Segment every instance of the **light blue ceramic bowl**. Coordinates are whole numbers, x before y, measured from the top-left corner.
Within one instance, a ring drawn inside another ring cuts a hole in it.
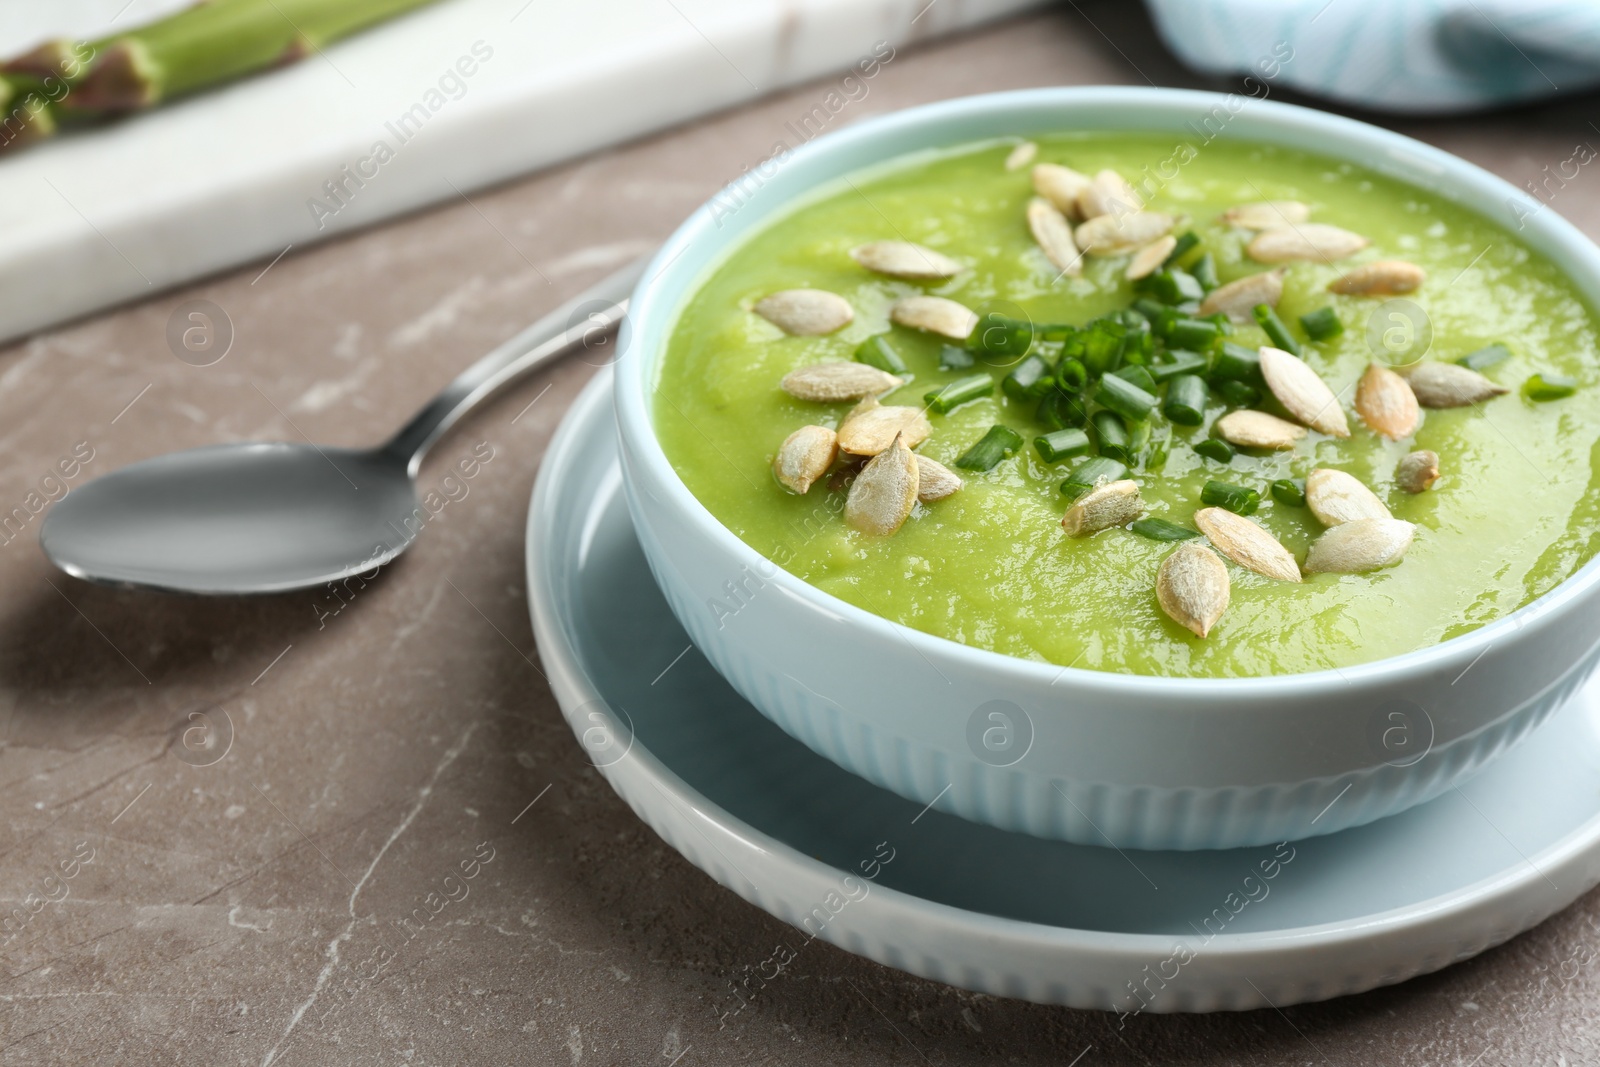
[[[1375,168],[1495,218],[1561,267],[1594,303],[1600,304],[1600,252],[1574,228],[1509,185],[1454,156],[1373,126],[1299,107],[1185,91],[1123,88],[1032,90],[959,99],[868,120],[795,150],[758,183],[748,179],[695,213],[662,248],[636,295],[615,380],[626,497],[653,573],[695,644],[744,697],[791,735],[845,768],[904,796],[984,823],[1046,837],[1126,848],[1191,849],[1253,845],[1328,833],[1390,815],[1439,794],[1516,742],[1570,695],[1593,668],[1600,636],[1596,561],[1538,601],[1504,619],[1432,648],[1342,670],[1237,680],[1155,678],[1070,669],[1012,658],[911,630],[854,607],[779,569],[728,531],[690,494],[669,463],[652,431],[651,388],[676,314],[699,281],[734,245],[819,184],[906,153],[996,137],[1078,130],[1169,132],[1177,142],[1194,139],[1208,116],[1227,115],[1222,137],[1308,149]],[[731,582],[745,606],[721,620],[709,604],[728,597]]]

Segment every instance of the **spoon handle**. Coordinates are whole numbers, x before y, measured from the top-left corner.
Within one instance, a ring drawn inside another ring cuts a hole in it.
[[[406,460],[408,472],[414,476],[431,446],[463,415],[508,382],[544,364],[579,350],[602,346],[607,362],[614,358],[615,342],[605,337],[624,318],[630,293],[638,282],[650,257],[646,255],[549,313],[472,365],[429,402],[382,449]]]

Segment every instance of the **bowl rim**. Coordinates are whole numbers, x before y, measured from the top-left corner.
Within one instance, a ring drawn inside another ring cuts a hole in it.
[[[736,179],[694,210],[654,255],[631,299],[614,380],[618,430],[627,457],[638,463],[652,486],[718,548],[746,567],[765,566],[760,577],[878,639],[908,641],[921,656],[936,655],[976,670],[1009,673],[1046,688],[1069,682],[1080,690],[1124,697],[1153,689],[1163,696],[1285,698],[1324,692],[1332,682],[1348,687],[1388,685],[1424,673],[1470,664],[1535,623],[1571,607],[1600,581],[1600,554],[1528,604],[1472,631],[1423,648],[1347,666],[1293,673],[1224,678],[1175,677],[1112,671],[1029,660],[927,633],[844,601],[791,573],[742,540],[715,517],[685,485],[655,436],[642,350],[664,344],[682,304],[661,298],[661,278],[686,270],[680,261],[691,244],[703,240],[730,247],[743,236],[721,237],[714,228],[717,197],[740,196]],[[1237,141],[1272,144],[1271,130],[1292,128],[1328,134],[1327,155],[1373,169],[1373,162],[1350,158],[1340,150],[1360,141],[1378,156],[1426,166],[1480,198],[1480,204],[1465,203],[1438,189],[1429,192],[1489,218],[1481,203],[1525,204],[1532,208],[1518,237],[1523,243],[1556,246],[1594,272],[1596,284],[1586,287],[1566,264],[1555,264],[1595,312],[1600,302],[1600,249],[1567,220],[1501,178],[1460,157],[1407,136],[1365,122],[1293,104],[1251,97],[1248,106],[1258,126]],[[820,136],[788,152],[786,166],[826,159],[888,134],[999,112],[1093,107],[1182,109],[1184,118],[1222,106],[1239,94],[1137,86],[1062,86],[969,95],[880,114]],[[764,208],[757,217],[766,221],[801,198],[791,197]],[[888,162],[894,155],[837,170],[834,177]],[[1014,132],[1006,125],[995,132],[996,140]]]

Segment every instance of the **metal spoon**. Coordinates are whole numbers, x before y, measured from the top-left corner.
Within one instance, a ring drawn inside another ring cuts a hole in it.
[[[411,544],[430,515],[419,504],[414,478],[427,451],[457,420],[508,381],[594,342],[620,321],[645,265],[643,259],[586,291],[482,358],[453,381],[386,444],[370,450],[323,448],[311,444],[243,443],[197,448],[141,461],[75,489],[49,512],[40,530],[40,545],[50,560],[70,575],[97,583],[203,594],[269,593],[317,586],[369,571],[395,558]]]

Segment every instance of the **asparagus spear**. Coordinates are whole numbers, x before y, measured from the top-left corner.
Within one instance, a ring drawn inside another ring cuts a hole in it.
[[[1,125],[27,131],[7,142],[0,132],[0,150],[54,132],[54,119],[103,118],[148,108],[163,101],[302,58],[330,42],[432,0],[208,0],[148,25],[88,42],[53,40],[0,65],[0,72],[14,91]]]
[[[0,153],[52,135],[56,128],[54,114],[45,97],[24,87],[26,83],[19,79],[0,77],[0,121]]]

